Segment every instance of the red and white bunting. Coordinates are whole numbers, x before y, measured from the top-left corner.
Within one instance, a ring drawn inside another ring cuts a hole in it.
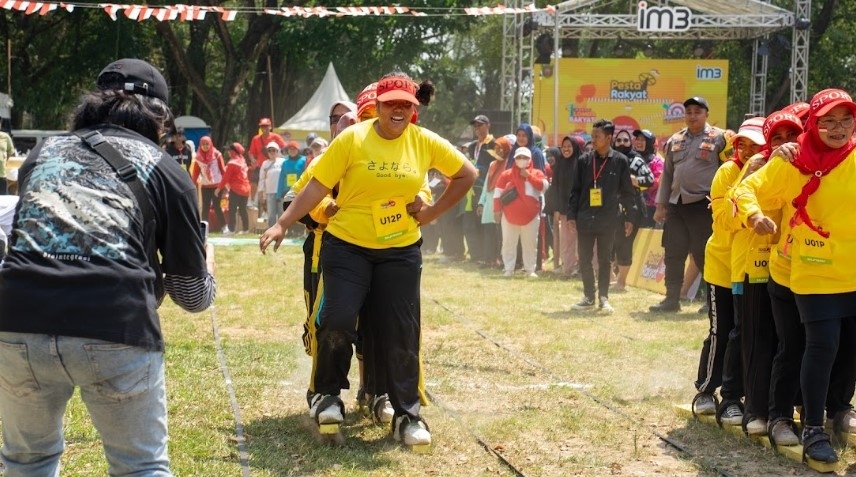
[[[464,10],[467,15],[473,16],[496,15],[531,13],[539,10],[533,4],[522,8],[509,8],[502,5],[498,5],[495,7],[479,7],[465,8]],[[550,13],[555,13],[555,8],[550,12],[551,5],[545,9]]]
[[[37,13],[42,16],[55,9],[58,8],[59,4],[43,2],[34,2],[15,0],[0,0],[0,7],[9,10],[21,11],[27,15]]]
[[[181,4],[160,6],[99,3],[96,7],[103,10],[112,20],[117,21],[120,11],[126,18],[136,21],[155,19],[159,21],[196,21],[205,19],[207,13],[217,14],[222,21],[234,21],[239,12],[216,6],[191,5]],[[253,14],[262,14],[301,18],[318,17],[373,16],[419,16],[436,15],[435,9],[428,13],[401,6],[352,6],[329,8],[323,6],[309,7],[294,6],[275,9],[268,8],[244,10],[240,13]],[[17,0],[0,0],[0,8],[22,12],[27,15],[37,14],[44,15],[60,7],[72,13],[76,7],[85,8],[94,8],[93,4],[62,2],[58,3]],[[543,11],[552,14],[556,14],[556,6],[549,5],[542,9],[536,8],[534,4],[521,8],[509,8],[501,4],[494,7],[448,8],[446,14],[462,13],[471,16],[522,14]]]

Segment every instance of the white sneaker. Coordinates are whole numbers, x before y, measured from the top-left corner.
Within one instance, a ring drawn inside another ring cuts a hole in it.
[[[537,273],[533,272],[527,275],[528,278],[538,278],[538,277]]]
[[[344,417],[342,413],[342,409],[343,405],[337,397],[330,395],[323,395],[317,394],[312,397],[312,402],[309,414],[311,418],[316,419],[319,424],[329,424],[340,423],[344,421]],[[326,400],[328,401],[325,408],[319,410],[320,404]],[[329,402],[330,398],[334,401]]]
[[[513,271],[505,271],[503,274],[504,277],[512,277],[513,275]]]
[[[712,415],[716,413],[716,404],[712,394],[704,393],[700,393],[695,400],[694,408],[696,414],[701,415]]]
[[[767,423],[766,419],[760,418],[753,418],[746,426],[747,434],[751,436],[758,436],[767,434]]]
[[[404,444],[410,446],[431,445],[431,435],[425,423],[421,419],[414,421],[407,415],[396,417],[393,433],[394,438],[397,442],[403,440]],[[402,432],[401,428],[402,424],[404,428]]]
[[[848,433],[856,433],[856,411],[849,409],[838,413],[834,418],[827,418],[827,425],[835,430],[835,432]]]
[[[388,394],[382,394],[384,395],[377,396],[372,399],[372,416],[373,420],[379,423],[387,424],[391,422],[394,416],[394,410],[388,398]]]
[[[229,228],[228,226],[224,226],[221,230],[221,233],[225,235],[229,235],[232,233]]]

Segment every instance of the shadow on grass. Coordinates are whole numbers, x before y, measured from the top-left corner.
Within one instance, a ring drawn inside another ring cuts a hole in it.
[[[665,436],[668,440],[663,442],[664,446],[677,458],[693,463],[699,470],[698,476],[723,475],[731,475],[719,473],[723,470],[722,463],[706,454],[704,442],[711,439],[716,439],[715,434],[719,429],[705,429],[706,426],[689,419],[683,427],[671,429]]]
[[[707,315],[698,314],[695,309],[688,310],[685,308],[680,312],[661,313],[646,311],[638,311],[630,312],[629,316],[634,319],[644,322],[673,321],[693,321],[703,319],[707,319]]]
[[[546,318],[561,320],[594,319],[602,319],[609,318],[613,314],[602,312],[595,306],[587,310],[580,310],[571,308],[562,310],[557,310],[548,312],[544,311],[540,314]]]
[[[343,442],[335,442],[328,438],[322,438],[308,416],[302,413],[297,415],[265,417],[248,422],[245,427],[250,468],[266,469],[275,475],[308,475],[320,472],[327,475],[348,470],[369,471],[390,467],[394,462],[389,452],[400,447],[389,435],[388,428],[381,428],[371,423],[369,419],[355,413],[349,413],[342,428]]]

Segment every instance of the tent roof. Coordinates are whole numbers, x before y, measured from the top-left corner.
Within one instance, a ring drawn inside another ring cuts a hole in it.
[[[329,119],[330,107],[335,103],[341,101],[351,101],[340,82],[331,61],[328,67],[323,79],[309,100],[295,115],[276,128],[277,131],[302,131],[329,132]]]
[[[177,127],[181,127],[186,129],[201,128],[211,128],[205,121],[198,117],[194,116],[180,116],[175,118],[174,122]]]

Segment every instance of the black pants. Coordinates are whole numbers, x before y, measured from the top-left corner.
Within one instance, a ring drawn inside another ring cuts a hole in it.
[[[607,298],[611,275],[611,258],[615,234],[615,227],[608,227],[601,231],[590,231],[582,232],[578,231],[577,238],[580,275],[582,279],[584,288],[584,295],[588,298],[594,299],[596,291],[598,297]],[[595,242],[597,246],[597,256],[598,266],[597,289],[595,291],[595,282],[594,271],[592,267],[592,258]]]
[[[463,234],[466,242],[466,247],[471,261],[476,262],[483,261],[483,252],[482,245],[483,243],[481,229],[482,225],[480,219],[476,211],[465,211],[461,216]]]
[[[805,346],[805,333],[793,294],[789,288],[777,283],[771,278],[767,285],[778,344],[771,368],[768,418],[772,420],[781,417],[792,417],[800,390],[800,369]]]
[[[773,360],[778,344],[772,312],[771,303],[766,283],[749,283],[748,275],[744,277],[741,330],[744,387],[745,391],[745,412],[751,418],[768,418],[769,401],[772,365]]]
[[[242,231],[249,231],[249,220],[247,208],[248,197],[239,195],[232,191],[229,195],[228,225],[231,231],[236,231],[236,214],[239,214],[242,222]]]
[[[221,207],[220,206],[220,197],[214,193],[217,188],[209,187],[203,187],[201,190],[201,197],[202,201],[201,208],[202,220],[208,220],[208,211],[213,207],[218,228],[222,228],[223,226],[227,225],[226,220]]]
[[[614,252],[616,263],[620,266],[632,266],[632,257],[633,245],[638,232],[639,227],[635,224],[629,237],[625,235],[624,222],[621,222],[620,226],[616,229],[615,236]]]
[[[463,259],[465,253],[463,233],[463,222],[460,215],[455,215],[454,211],[450,211],[439,218],[438,222],[441,227],[440,241],[443,251],[444,256],[455,259]]]
[[[667,291],[667,299],[678,301],[684,277],[684,271],[687,255],[691,254],[702,276],[704,269],[704,253],[706,244],[712,232],[712,215],[707,206],[707,200],[688,204],[668,204],[662,242],[665,252],[664,260],[665,268],[665,283]]]
[[[743,395],[741,348],[739,322],[739,311],[735,305],[734,297],[730,288],[709,284],[709,292],[707,296],[709,308],[708,314],[710,323],[709,333],[703,344],[699,362],[699,367],[695,387],[699,392],[712,393],[721,385],[720,394],[724,400],[735,401],[740,399]]]
[[[856,379],[856,293],[848,293],[825,295],[794,295],[805,328],[806,342],[800,374],[801,386],[804,408],[804,424],[808,426],[823,426],[824,406],[831,404],[828,393],[836,393],[835,403],[847,402],[846,409],[853,396]],[[831,417],[843,409],[828,408],[827,413]]]
[[[483,254],[483,259],[491,268],[501,262],[501,233],[499,224],[491,223],[482,224],[482,236],[483,244],[482,248]]]
[[[805,347],[805,328],[800,320],[800,316],[793,293],[789,288],[770,280],[768,288],[778,340],[778,345],[771,372],[769,418],[792,417],[795,404],[801,402],[800,373]],[[840,370],[842,366],[847,366],[848,353],[838,353],[832,367],[831,376],[826,401],[827,414],[833,416],[838,412],[850,409],[850,400],[854,394],[853,383],[841,378],[843,374]]]
[[[338,395],[343,388],[349,388],[348,373],[352,350],[351,345],[358,315],[365,304],[365,315],[361,324],[381,345],[372,345],[372,353],[367,353],[365,364],[367,376],[373,372],[378,383],[386,380],[391,404],[398,415],[418,416],[421,406],[418,392],[420,336],[421,330],[420,287],[422,259],[419,242],[405,247],[382,249],[369,249],[350,244],[325,232],[321,257],[324,286],[324,303],[320,312],[315,382],[316,392]],[[368,354],[375,355],[370,360]]]
[[[313,309],[315,300],[319,292],[318,286],[321,275],[320,259],[321,239],[323,232],[317,230],[313,230],[308,233],[302,248],[304,253],[303,281],[304,297],[308,315],[311,314]]]
[[[8,193],[8,182],[6,177],[0,177],[0,195],[7,195]]]

